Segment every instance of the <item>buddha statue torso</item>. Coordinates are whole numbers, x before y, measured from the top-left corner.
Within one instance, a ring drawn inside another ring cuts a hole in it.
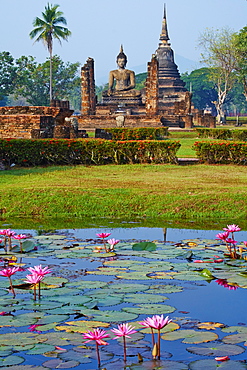
[[[115,97],[119,103],[122,96],[123,100],[129,98],[129,99],[136,98],[140,99],[141,95],[140,91],[135,90],[135,73],[132,71],[125,68],[127,61],[127,57],[123,52],[122,45],[120,51],[117,57],[117,61],[118,69],[110,71],[109,76],[109,85],[108,90],[103,92],[103,103],[112,102]]]

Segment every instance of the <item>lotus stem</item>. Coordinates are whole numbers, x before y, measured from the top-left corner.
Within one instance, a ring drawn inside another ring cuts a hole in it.
[[[36,285],[35,283],[33,289],[34,287],[34,301],[36,301]]]
[[[161,335],[160,334],[160,329],[158,329],[158,360],[160,360],[161,353],[160,344]]]
[[[14,299],[15,297],[15,291],[13,287],[12,281],[10,276],[8,277],[9,279],[11,291],[13,295]]]
[[[100,367],[100,360],[99,347],[97,341],[96,343],[96,353],[97,355],[98,367]]]
[[[125,336],[123,336],[123,340],[124,350],[124,361],[126,362],[127,357],[126,350],[126,340]]]
[[[155,343],[154,332],[152,327],[149,329],[151,329],[152,341],[152,347],[154,347]]]
[[[41,283],[39,280],[38,285],[38,299],[41,299]]]

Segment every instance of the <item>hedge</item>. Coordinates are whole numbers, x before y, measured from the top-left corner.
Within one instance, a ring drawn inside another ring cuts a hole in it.
[[[107,132],[112,134],[112,140],[122,140],[120,141],[127,140],[159,140],[169,135],[168,131],[168,127],[162,127],[158,128],[152,127],[144,127],[140,128],[107,128],[103,130]]]
[[[240,130],[242,129],[232,129],[234,130],[227,129],[221,128],[223,129],[215,128],[212,129],[208,128],[197,128],[196,130],[198,134],[198,137],[203,138],[208,138],[224,140],[232,139],[233,140],[246,141],[247,139],[247,131],[246,129]]]
[[[236,164],[247,165],[247,143],[239,142],[206,142],[201,141],[199,142],[195,142],[193,148],[196,152],[197,157],[203,162],[206,162],[212,164],[231,164],[229,163]]]
[[[116,141],[100,139],[38,139],[34,140],[28,139],[0,139],[0,159],[7,167],[14,163],[19,166],[57,165],[79,164],[94,165],[113,163],[117,164],[134,163],[177,163],[176,153],[181,145],[178,141]]]

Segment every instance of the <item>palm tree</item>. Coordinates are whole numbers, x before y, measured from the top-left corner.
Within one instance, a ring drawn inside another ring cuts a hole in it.
[[[36,17],[33,22],[34,29],[30,33],[29,35],[31,39],[37,38],[34,41],[42,41],[47,48],[50,56],[50,101],[53,97],[52,90],[52,65],[53,39],[57,39],[61,43],[61,39],[67,40],[71,33],[68,28],[58,25],[60,24],[67,25],[67,21],[63,16],[63,12],[59,11],[58,10],[59,5],[53,5],[48,3],[44,10],[46,11],[42,12],[43,19]]]

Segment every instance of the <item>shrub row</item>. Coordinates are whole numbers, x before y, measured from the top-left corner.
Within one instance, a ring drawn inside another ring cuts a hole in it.
[[[118,164],[133,163],[177,163],[176,153],[180,146],[180,142],[174,141],[117,141],[98,139],[39,139],[35,140],[25,139],[0,139],[0,159],[7,167],[14,163],[19,166],[55,165],[76,164],[96,165],[112,163]]]
[[[224,140],[232,139],[233,140],[246,141],[247,139],[247,130],[245,129],[242,130],[238,129],[233,130],[227,129],[221,128],[223,129],[212,128],[214,129],[206,128],[197,128],[196,130],[200,138],[208,138]]]
[[[112,134],[112,140],[159,140],[169,135],[168,131],[168,127],[162,127],[158,128],[152,127],[144,127],[140,128],[109,128],[103,129],[107,132]]]
[[[247,165],[247,144],[242,142],[230,142],[232,143],[226,142],[206,142],[200,141],[202,142],[195,142],[193,148],[196,152],[197,157],[203,162],[206,162],[212,164],[236,164]]]

